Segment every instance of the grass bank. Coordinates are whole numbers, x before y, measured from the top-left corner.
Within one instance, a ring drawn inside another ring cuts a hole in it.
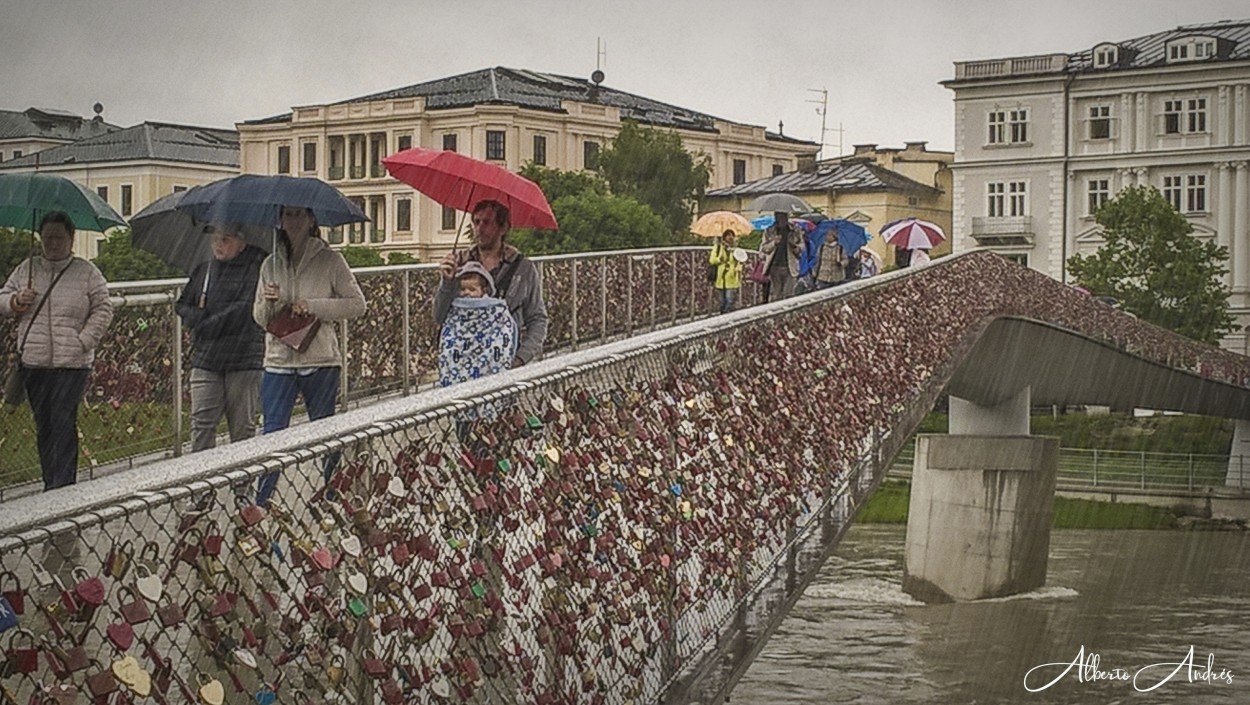
[[[1085,529],[1169,529],[1178,527],[1178,515],[1166,508],[1124,503],[1111,503],[1055,497],[1053,527],[1058,528]],[[857,517],[857,521],[868,523],[906,524],[907,519],[910,483],[888,479],[870,498]]]

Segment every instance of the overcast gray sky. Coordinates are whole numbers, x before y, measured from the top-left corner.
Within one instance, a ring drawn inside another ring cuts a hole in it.
[[[606,42],[605,85],[737,121],[775,127],[784,119],[786,134],[818,141],[821,121],[811,88],[829,89],[829,128],[842,124],[844,152],[857,142],[897,146],[908,140],[927,140],[932,148],[953,148],[952,94],[937,83],[953,76],[953,61],[1084,50],[1099,42],[1126,39],[1187,24],[1250,17],[1246,0],[875,0],[724,0],[355,0],[1,0],[4,33],[0,51],[0,108],[19,110],[32,106],[63,109],[89,116],[94,102],[104,103],[106,120],[123,126],[149,120],[219,127],[287,111],[294,105],[324,103],[488,67],[503,66],[585,77],[595,68],[597,37]],[[830,130],[825,140],[834,154],[839,136]]]

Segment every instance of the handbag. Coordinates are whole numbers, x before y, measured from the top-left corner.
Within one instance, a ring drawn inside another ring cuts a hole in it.
[[[321,324],[319,319],[311,314],[299,315],[294,314],[290,304],[286,304],[275,317],[270,320],[266,327],[266,331],[276,337],[283,343],[299,352],[304,352],[309,347]]]
[[[754,263],[748,274],[748,278],[753,282],[761,284],[768,283],[770,279],[766,270],[767,258],[761,258]]]
[[[34,323],[44,305],[49,299],[56,285],[73,264],[75,257],[55,277],[33,313],[13,358],[13,363],[7,374],[5,382],[3,403],[8,406],[16,407],[26,402],[26,391],[22,374],[21,355]],[[29,263],[27,267],[33,267],[33,263]]]

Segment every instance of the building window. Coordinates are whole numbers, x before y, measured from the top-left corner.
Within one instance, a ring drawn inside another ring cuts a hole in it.
[[[21,150],[15,150],[14,149],[12,158],[15,159],[19,158],[23,156],[23,151]]]
[[[1024,216],[1027,214],[1026,194],[1026,182],[1010,182],[1008,185],[1008,215],[1013,217]]]
[[[1098,50],[1095,54],[1095,67],[1100,68],[1110,67],[1116,65],[1118,53],[1116,47],[1105,47]]]
[[[453,133],[448,134],[444,134],[442,140],[442,149],[446,151],[450,151],[454,152],[458,150],[457,139],[457,135]]]
[[[990,217],[1015,217],[1027,215],[1026,192],[1026,182],[994,182],[987,184],[988,201],[986,214]]]
[[[1024,267],[1028,267],[1028,253],[1000,253],[1003,258],[1009,261]]]
[[[1177,99],[1164,101],[1163,120],[1163,134],[1181,134],[1204,133],[1207,129],[1207,99],[1203,97],[1184,100]]]
[[[395,227],[398,232],[406,232],[411,231],[411,199],[406,198],[396,199],[396,206],[395,215],[396,223]]]
[[[1010,141],[1016,144],[1025,143],[1029,141],[1028,126],[1028,111],[1026,108],[1012,109],[1009,114],[1010,137]]]
[[[1188,59],[1189,55],[1189,46],[1186,44],[1174,44],[1169,47],[1169,61],[1182,61]]]
[[[1206,132],[1206,98],[1196,98],[1187,100],[1187,131],[1190,133],[1199,133]]]
[[[316,163],[317,151],[316,153],[317,146],[315,142],[305,142],[302,146],[302,171],[307,172],[315,172],[317,167]]]
[[[1181,211],[1183,190],[1182,184],[1183,180],[1181,176],[1164,176],[1162,193],[1164,197],[1172,206],[1177,212]]]
[[[600,146],[597,142],[587,140],[583,142],[583,168],[589,170],[597,170],[598,166],[598,161]]]
[[[784,165],[780,164],[773,164],[772,167],[772,176],[778,176],[784,174]]]
[[[1089,107],[1089,139],[1093,140],[1098,139],[1107,139],[1111,138],[1111,107],[1108,105],[1100,105]]]
[[[987,217],[1001,217],[1005,215],[1005,184],[1001,182],[992,182],[987,185],[988,202],[987,205]]]
[[[456,227],[456,211],[453,207],[443,206],[442,208],[441,221],[441,230],[454,230]]]
[[[108,203],[109,193],[109,188],[107,185],[97,186],[97,193],[102,200]]]
[[[1087,214],[1094,217],[1101,206],[1108,200],[1110,195],[1109,184],[1109,180],[1105,179],[1091,179],[1088,183],[1088,197]]]
[[[398,152],[412,148],[412,135],[404,134],[398,136],[396,150]]]
[[[126,184],[121,186],[121,199],[120,210],[122,216],[129,217],[133,211],[133,189],[132,185]]]
[[[1197,174],[1186,175],[1186,212],[1193,213],[1202,213],[1207,211],[1206,202],[1206,176]]]
[[[172,188],[172,193],[177,193],[186,191],[188,187],[181,185],[174,185]]]
[[[1203,59],[1215,56],[1215,43],[1211,40],[1195,41],[1194,48],[1194,59]]]
[[[734,159],[732,164],[733,174],[733,185],[741,184],[746,182],[746,161],[742,159]]]
[[[506,136],[504,131],[498,130],[486,130],[486,159],[500,161],[505,160],[505,154]]]
[[[533,155],[532,162],[537,165],[547,165],[547,146],[546,137],[542,135],[535,135],[533,138]]]
[[[278,162],[277,173],[282,174],[289,174],[291,170],[291,149],[289,145],[283,145],[278,147],[277,156]]]
[[[1005,143],[1005,135],[1006,115],[1004,111],[993,111],[989,113],[988,122],[988,144],[1000,144]]]

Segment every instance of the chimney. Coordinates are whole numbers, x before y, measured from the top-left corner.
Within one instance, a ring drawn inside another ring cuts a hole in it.
[[[905,143],[905,151],[926,152],[927,141],[909,141]]]
[[[861,144],[853,145],[854,153],[853,151],[853,156],[871,156],[875,154],[877,146],[876,142],[867,144]]]

